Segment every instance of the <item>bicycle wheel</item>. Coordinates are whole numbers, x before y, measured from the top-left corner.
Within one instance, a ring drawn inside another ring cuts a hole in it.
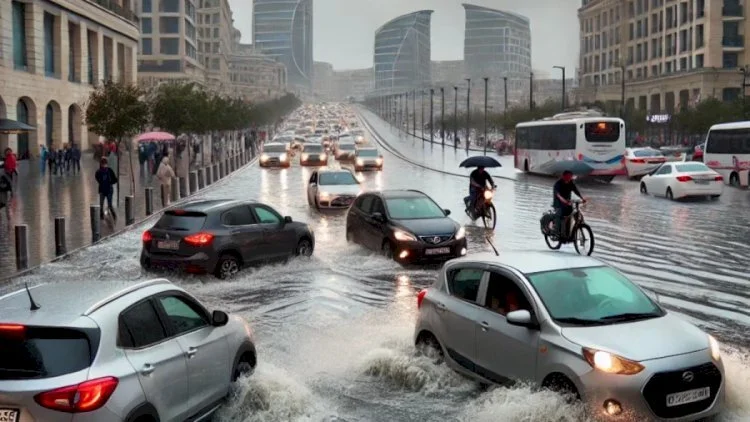
[[[591,228],[586,224],[581,224],[576,227],[574,233],[574,245],[576,252],[582,255],[590,256],[593,252],[595,243],[593,232]]]
[[[485,206],[483,215],[482,217],[485,228],[489,229],[494,230],[496,223],[496,211],[493,203]]]

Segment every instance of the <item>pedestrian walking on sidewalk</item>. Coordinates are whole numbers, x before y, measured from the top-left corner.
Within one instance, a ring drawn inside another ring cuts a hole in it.
[[[161,184],[162,198],[162,206],[164,207],[168,206],[170,202],[170,198],[171,188],[172,179],[176,177],[175,173],[173,169],[169,163],[169,156],[164,156],[158,168],[156,175],[159,180]]]
[[[8,221],[10,221],[10,204],[12,193],[12,177],[7,169],[3,169],[0,173],[0,209],[5,208]]]
[[[116,174],[108,165],[108,161],[105,157],[100,160],[100,167],[95,174],[95,178],[98,184],[100,211],[100,218],[104,219],[104,201],[106,199],[109,210],[113,218],[118,219],[112,203],[113,197],[114,187],[118,182]]]
[[[80,173],[81,169],[80,162],[82,155],[81,151],[78,145],[74,143],[71,149],[71,162],[73,173]]]
[[[4,154],[4,166],[5,172],[12,180],[14,175],[17,177],[18,176],[17,167],[17,159],[11,148],[6,148]]]

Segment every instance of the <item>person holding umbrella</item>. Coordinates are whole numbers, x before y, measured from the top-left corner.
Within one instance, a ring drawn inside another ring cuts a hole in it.
[[[496,188],[494,181],[485,168],[490,167],[501,167],[501,164],[491,157],[483,156],[477,156],[473,157],[469,157],[460,164],[460,167],[477,167],[470,174],[469,196],[465,197],[464,201],[466,205],[467,213],[472,219],[476,219],[477,209],[476,204],[480,194],[487,189],[488,185]]]

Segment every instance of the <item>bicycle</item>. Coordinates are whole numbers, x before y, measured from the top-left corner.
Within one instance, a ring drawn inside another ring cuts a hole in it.
[[[470,210],[468,204],[465,211],[473,220],[475,220],[481,217],[485,228],[494,230],[496,223],[496,210],[492,201],[495,192],[495,188],[491,189],[483,189],[477,197],[474,207],[474,210]]]
[[[584,216],[580,209],[580,205],[585,202],[577,200],[572,200],[573,212],[568,216],[563,219],[563,230],[558,231],[555,225],[555,211],[551,210],[545,213],[540,220],[542,234],[548,247],[553,250],[559,250],[563,244],[573,243],[576,251],[578,254],[590,256],[593,252],[595,244],[595,240],[593,232],[590,226],[585,223]],[[563,236],[559,236],[558,233],[563,233]]]

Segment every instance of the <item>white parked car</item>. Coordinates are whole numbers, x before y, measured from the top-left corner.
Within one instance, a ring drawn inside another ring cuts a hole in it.
[[[635,178],[648,174],[655,170],[665,162],[667,161],[666,157],[659,150],[647,147],[645,148],[627,148],[626,150],[625,161],[628,177]]]
[[[650,174],[646,175],[641,179],[640,188],[641,193],[646,194],[650,193],[657,196],[664,196],[669,199],[678,199],[688,197],[709,196],[715,199],[722,194],[724,186],[723,177],[719,174],[702,163],[698,162],[667,162]]]
[[[349,170],[341,169],[324,169],[322,170],[314,171],[310,178],[307,190],[308,204],[317,208],[348,208],[362,191],[358,180]]]

